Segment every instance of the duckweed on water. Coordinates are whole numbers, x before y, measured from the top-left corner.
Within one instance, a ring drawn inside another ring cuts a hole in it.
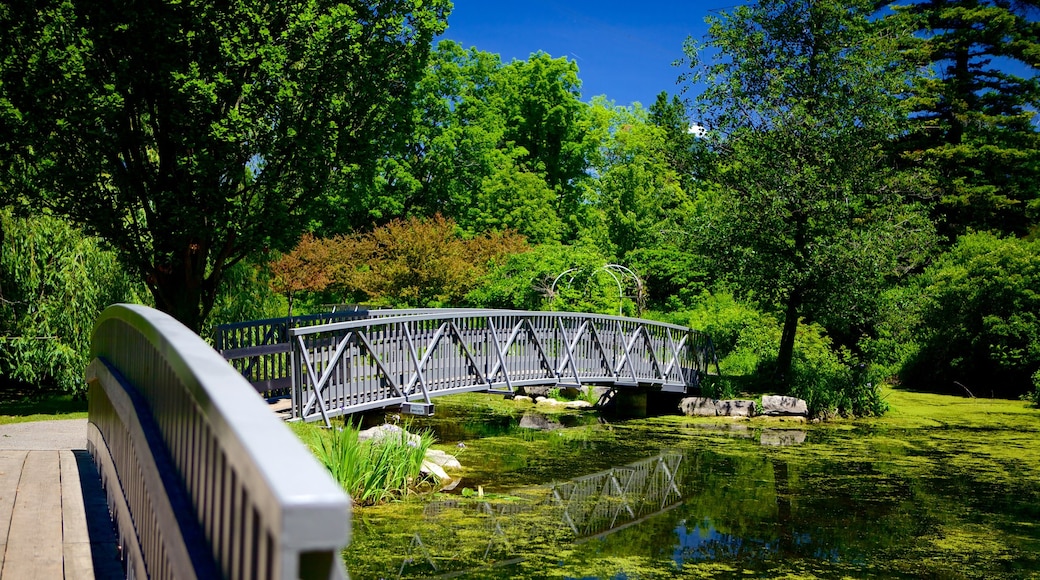
[[[465,439],[463,482],[455,492],[356,511],[354,543],[345,553],[352,578],[451,576],[473,578],[1040,578],[1040,412],[1020,402],[960,399],[891,390],[887,395],[893,411],[879,419],[816,424],[754,420],[695,419],[673,416],[601,424],[595,414],[577,414],[570,427],[538,432],[516,427],[523,410],[497,399],[484,411],[505,427],[486,436]],[[438,404],[439,420],[452,421],[450,406]],[[479,486],[488,493],[482,498],[459,493]],[[480,420],[465,407],[458,412],[469,421]]]

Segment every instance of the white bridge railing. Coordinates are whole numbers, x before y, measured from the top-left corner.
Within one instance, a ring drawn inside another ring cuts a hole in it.
[[[88,448],[98,466],[121,546],[127,577],[168,579],[215,578],[345,578],[341,552],[350,540],[350,499],[241,375],[195,334],[167,315],[142,306],[118,305],[108,308],[96,323],[92,341],[92,361],[87,371],[89,406]]]
[[[407,412],[429,413],[433,396],[472,391],[510,392],[517,386],[566,384],[570,385],[651,386],[667,391],[683,392],[696,387],[715,357],[710,341],[702,334],[682,326],[621,317],[575,313],[453,309],[441,311],[372,311],[371,318],[290,329],[293,367],[293,418],[311,421],[377,408],[399,405]]]

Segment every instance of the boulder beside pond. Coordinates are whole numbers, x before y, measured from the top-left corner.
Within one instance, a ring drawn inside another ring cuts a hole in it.
[[[748,417],[756,415],[756,405],[754,401],[748,400],[720,400],[704,397],[688,397],[682,399],[679,404],[679,408],[686,416],[727,416]]]
[[[719,400],[715,403],[718,416],[751,417],[756,414],[756,405],[754,401],[750,400]]]
[[[806,401],[793,397],[768,395],[762,397],[762,414],[774,416],[808,416],[808,410]]]
[[[679,408],[681,412],[688,416],[714,416],[718,415],[716,406],[717,400],[705,397],[688,397],[680,400],[679,404]]]

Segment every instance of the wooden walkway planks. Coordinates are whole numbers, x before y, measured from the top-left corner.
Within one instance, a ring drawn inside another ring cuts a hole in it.
[[[118,561],[115,537],[101,490],[97,474],[86,451],[58,450],[0,450],[0,578],[23,579],[81,579],[122,577],[122,571]]]

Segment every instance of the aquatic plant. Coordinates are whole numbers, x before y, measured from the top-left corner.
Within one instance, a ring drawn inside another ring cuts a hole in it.
[[[301,438],[308,443],[318,459],[351,496],[357,505],[368,506],[401,498],[411,492],[426,490],[432,491],[434,486],[424,478],[421,469],[427,451],[435,441],[428,431],[413,435],[403,429],[397,433],[364,441],[359,438],[360,429],[348,420],[343,425],[331,430],[316,430],[308,435],[302,434]]]

